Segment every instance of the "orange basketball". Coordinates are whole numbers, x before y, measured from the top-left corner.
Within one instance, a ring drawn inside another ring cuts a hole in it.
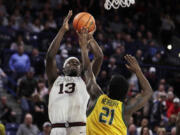
[[[73,26],[75,30],[80,31],[82,27],[83,28],[84,27],[88,29],[89,32],[93,31],[95,28],[95,21],[94,17],[90,14],[86,12],[81,12],[77,14],[74,18],[73,22]]]

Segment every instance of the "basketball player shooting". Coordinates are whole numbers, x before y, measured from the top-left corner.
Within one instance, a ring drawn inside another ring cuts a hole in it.
[[[78,33],[79,37],[84,42],[80,43],[79,43],[81,48],[82,58],[83,65],[86,70],[85,75],[85,77],[87,81],[87,88],[88,92],[90,95],[90,100],[88,105],[87,114],[88,114],[87,121],[87,135],[127,135],[127,126],[129,121],[132,114],[141,108],[147,103],[150,98],[152,94],[152,89],[148,81],[143,74],[140,67],[139,66],[137,61],[133,56],[129,55],[125,55],[125,59],[127,62],[126,67],[131,71],[135,73],[138,78],[142,88],[142,93],[131,99],[125,104],[124,101],[126,97],[128,90],[128,84],[127,80],[123,77],[119,75],[114,76],[111,80],[109,86],[109,91],[108,95],[103,94],[102,90],[101,89],[96,82],[96,79],[92,71],[91,65],[90,61],[88,57],[87,42],[87,38],[88,30],[85,29]]]
[[[69,30],[69,26],[68,22],[72,15],[72,11],[69,11],[68,15],[64,20],[63,24],[58,33],[52,42],[50,46],[46,55],[46,72],[48,77],[49,89],[50,89],[48,109],[49,118],[52,124],[51,135],[86,135],[86,113],[87,105],[89,98],[85,82],[81,79],[81,72],[82,70],[80,61],[75,57],[70,57],[64,62],[63,69],[64,76],[58,76],[56,62],[55,57],[60,47],[60,43],[62,39],[65,32]],[[92,62],[93,68],[94,75],[98,75],[102,62],[102,51],[92,36],[94,32],[88,33],[88,41],[90,45],[91,50],[95,57]]]

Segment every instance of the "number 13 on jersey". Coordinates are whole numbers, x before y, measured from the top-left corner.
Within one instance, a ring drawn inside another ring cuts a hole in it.
[[[110,109],[106,107],[102,107],[102,111],[104,111],[100,113],[99,118],[99,122],[104,123],[109,123],[107,124],[112,125],[114,117],[114,109],[110,110]]]

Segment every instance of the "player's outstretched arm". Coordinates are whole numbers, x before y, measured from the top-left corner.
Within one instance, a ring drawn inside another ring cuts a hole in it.
[[[176,126],[176,135],[180,135],[180,112],[179,112],[177,117]]]
[[[142,88],[142,90],[141,94],[139,94],[135,97],[131,99],[128,101],[126,106],[125,107],[125,114],[130,115],[144,106],[148,101],[152,95],[153,92],[151,87],[148,81],[144,75],[143,74],[139,65],[137,61],[134,57],[130,55],[126,55],[125,58],[125,60],[129,63],[125,65],[127,66],[126,67],[131,71],[135,73],[139,81]]]
[[[85,28],[83,28],[80,32],[79,34],[77,31],[77,33],[79,37],[79,43],[81,50],[82,59],[82,63],[83,69],[85,73],[86,85],[87,83],[87,89],[91,99],[93,99],[97,98],[101,93],[102,95],[102,92],[100,88],[96,82],[96,79],[94,75],[92,70],[92,66],[89,59],[88,54],[87,46],[88,42],[88,30]]]
[[[104,56],[102,50],[94,38],[93,35],[96,30],[96,27],[95,30],[89,33],[88,36],[88,42],[90,46],[90,51],[93,53],[94,57],[93,61],[92,62],[92,69],[95,76],[96,77],[98,76],[99,72],[100,71]]]
[[[68,14],[64,20],[63,24],[58,33],[51,43],[50,47],[48,49],[46,56],[46,73],[48,77],[48,82],[51,87],[52,85],[56,79],[58,75],[57,72],[57,67],[55,57],[59,49],[61,40],[62,40],[64,33],[69,30],[69,26],[68,22],[70,18],[72,15],[72,11],[71,12],[70,10]]]

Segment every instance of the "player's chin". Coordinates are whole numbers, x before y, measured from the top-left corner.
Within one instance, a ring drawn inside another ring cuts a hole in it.
[[[69,76],[78,76],[78,71],[74,69],[73,69],[69,72]]]

